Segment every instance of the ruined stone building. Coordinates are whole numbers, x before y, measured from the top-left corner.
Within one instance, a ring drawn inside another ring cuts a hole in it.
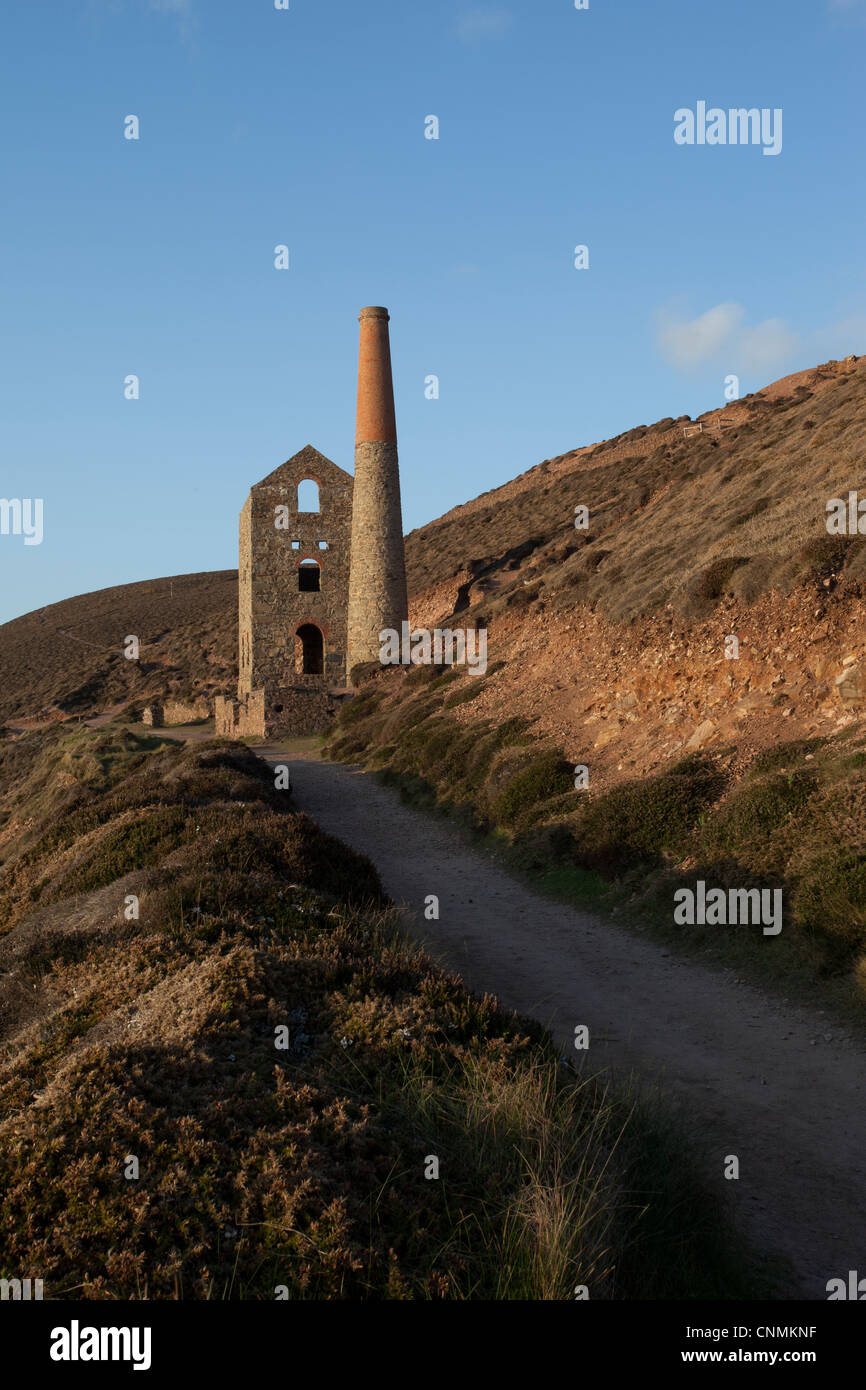
[[[382,628],[399,629],[408,616],[396,432],[387,309],[371,306],[361,311],[354,478],[309,444],[252,487],[239,517],[239,671],[237,700],[215,698],[216,734],[272,736],[313,732],[325,728],[356,664],[378,660]]]

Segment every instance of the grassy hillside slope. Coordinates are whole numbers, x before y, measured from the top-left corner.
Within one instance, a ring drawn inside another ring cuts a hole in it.
[[[593,1298],[757,1296],[768,1287],[730,1234],[717,1188],[705,1187],[681,1134],[647,1109],[563,1068],[539,1025],[505,1014],[492,999],[475,997],[396,934],[373,867],[296,813],[268,767],[244,747],[219,741],[187,748],[123,733],[55,728],[6,741],[0,748],[0,1180],[0,1277],[41,1277],[47,1298],[572,1298],[583,1283]]]
[[[808,542],[826,540],[825,503],[859,485],[866,438],[866,357],[804,371],[699,418],[704,431],[686,434],[689,416],[638,427],[607,441],[547,460],[517,478],[409,534],[406,545],[410,593],[417,599],[449,581],[459,611],[481,603],[488,618],[529,584],[559,606],[585,602],[607,618],[622,621],[660,611],[668,603],[688,617],[705,613],[723,591],[748,600],[776,585],[786,587],[810,571],[814,559]],[[860,583],[866,573],[863,544],[858,537],[850,547],[836,546],[835,570],[846,569],[846,581]],[[575,531],[575,507],[589,507],[589,530]]]
[[[236,570],[178,576],[114,587],[64,600],[0,625],[0,723],[42,715],[56,718],[92,715],[121,702],[146,703],[151,697],[172,694],[182,698],[236,687],[237,613],[237,574]],[[124,657],[124,640],[129,634],[139,637],[142,657],[138,663]]]

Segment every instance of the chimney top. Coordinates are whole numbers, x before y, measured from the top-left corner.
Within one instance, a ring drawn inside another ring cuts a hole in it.
[[[389,315],[386,308],[379,306],[370,306],[360,310],[357,413],[356,420],[356,442],[397,442],[389,340]]]

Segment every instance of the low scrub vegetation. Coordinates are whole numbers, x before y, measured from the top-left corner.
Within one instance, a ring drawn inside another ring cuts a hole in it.
[[[188,749],[115,732],[83,731],[33,734],[2,751],[3,794],[0,973],[0,1275],[43,1277],[46,1299],[570,1298],[585,1284],[592,1298],[756,1297],[773,1287],[731,1235],[719,1193],[706,1187],[683,1135],[645,1099],[619,1094],[562,1066],[542,1028],[468,992],[398,933],[373,866],[296,813],[268,767],[243,746],[217,741]],[[514,725],[465,750],[464,787],[481,787],[488,764],[516,751],[492,802],[512,821],[558,788],[558,768],[548,755],[535,759],[522,727]],[[355,701],[343,738],[365,720],[393,720],[372,689]],[[424,702],[431,688],[420,681],[410,701]]]

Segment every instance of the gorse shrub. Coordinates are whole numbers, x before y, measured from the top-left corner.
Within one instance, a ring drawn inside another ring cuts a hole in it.
[[[638,862],[655,862],[685,855],[692,846],[694,833],[700,816],[720,797],[727,779],[713,759],[696,754],[676,763],[668,770],[642,780],[623,783],[596,796],[592,794],[583,800],[574,822],[575,856],[578,864],[607,871],[623,871]]]
[[[110,883],[126,872],[158,862],[175,844],[187,821],[187,813],[182,807],[172,806],[141,812],[132,823],[122,825],[108,832],[54,891],[53,896],[87,892]]]
[[[822,937],[833,962],[842,964],[850,960],[854,952],[866,949],[866,855],[852,852],[841,845],[836,851],[817,856],[804,871],[797,882],[794,897],[794,911],[797,921],[804,929]]]
[[[540,803],[546,802],[567,790],[572,777],[572,768],[556,751],[542,751],[530,755],[518,766],[502,791],[495,798],[489,807],[494,824],[514,828]]]
[[[817,779],[809,773],[798,771],[785,775],[770,775],[737,787],[723,805],[710,817],[701,837],[701,844],[706,854],[726,856],[747,864],[756,871],[781,873],[791,853],[783,833],[790,820],[805,809],[817,786]]]

